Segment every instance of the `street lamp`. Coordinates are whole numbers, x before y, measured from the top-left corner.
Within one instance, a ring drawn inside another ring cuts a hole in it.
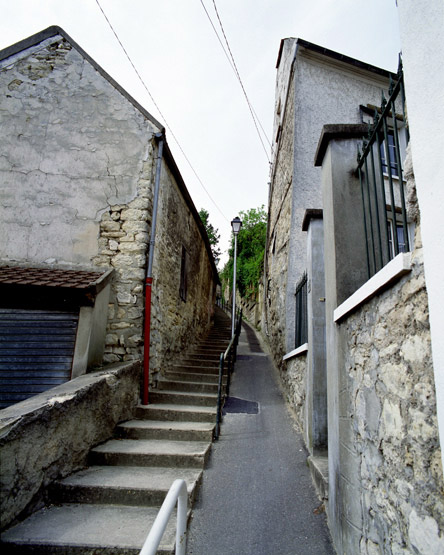
[[[233,291],[232,314],[232,337],[234,336],[235,328],[235,314],[236,292],[236,270],[237,248],[237,236],[239,232],[242,225],[242,222],[239,217],[235,217],[231,222],[235,242],[234,253],[233,278]]]

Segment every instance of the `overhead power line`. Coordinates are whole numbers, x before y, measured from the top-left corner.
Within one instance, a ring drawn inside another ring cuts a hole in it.
[[[221,210],[206,188],[184,151],[179,141],[175,135],[158,105],[132,60],[125,48],[118,35],[103,9],[99,1],[100,0],[96,0],[96,2],[105,19],[123,51],[134,70],[138,78],[148,94],[154,105],[158,111],[166,127],[170,133],[185,159],[201,186],[207,195],[224,219],[228,222],[230,221]]]
[[[269,162],[270,160],[267,150],[265,146],[260,132],[258,126],[260,127],[265,138],[271,150],[271,144],[263,127],[250,101],[243,83],[238,69],[227,37],[216,4],[215,0],[212,0],[214,8],[228,51],[228,53],[216,29],[203,1],[204,0],[200,0],[202,6],[224,52],[239,82],[246,100],[257,133],[263,149]]]

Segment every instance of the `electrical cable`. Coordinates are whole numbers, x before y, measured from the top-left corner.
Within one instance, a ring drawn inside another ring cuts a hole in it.
[[[140,81],[145,89],[164,122],[166,126],[188,164],[201,186],[207,195],[224,219],[228,222],[230,221],[221,210],[208,191],[185,153],[182,147],[167,121],[155,100],[133,62],[121,41],[118,35],[100,4],[99,0],[95,0],[98,6],[113,33]]]
[[[268,161],[270,164],[270,159],[268,153],[261,136],[258,126],[259,125],[268,144],[272,149],[271,144],[263,127],[250,101],[244,86],[239,72],[231,49],[215,2],[215,0],[213,0],[213,4],[225,42],[227,46],[229,54],[227,52],[223,44],[203,1],[204,0],[200,0],[202,6],[224,52],[240,84],[244,95],[260,141],[266,155]]]

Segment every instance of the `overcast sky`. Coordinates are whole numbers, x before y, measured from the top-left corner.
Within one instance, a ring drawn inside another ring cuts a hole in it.
[[[2,17],[0,21],[0,50],[51,25],[59,25],[122,86],[162,123],[168,124],[212,199],[206,193],[167,129],[167,139],[197,209],[206,208],[210,214],[210,220],[221,234],[221,250],[227,251],[231,231],[230,220],[241,211],[267,204],[269,172],[268,160],[257,134],[244,95],[203,8],[204,3],[222,39],[212,0],[98,0],[161,111],[161,115],[134,72],[95,0],[0,0]],[[281,38],[298,37],[388,70],[396,70],[400,46],[396,0],[215,0],[233,54],[249,100],[271,141],[274,106],[275,67]]]

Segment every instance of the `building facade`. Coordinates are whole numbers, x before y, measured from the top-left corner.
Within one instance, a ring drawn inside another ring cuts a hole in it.
[[[408,87],[404,95],[402,73],[395,75],[295,38],[282,41],[278,63],[275,121],[275,148],[270,189],[263,325],[289,401],[295,411],[309,451],[309,461],[320,495],[324,496],[331,533],[338,553],[444,553],[444,492],[429,311],[421,234],[421,214],[418,204],[404,105],[409,106]],[[381,88],[386,98],[381,105]]]
[[[29,319],[40,318],[34,328],[35,341],[48,321],[69,312],[73,314],[72,333],[63,355],[66,368],[62,381],[83,373],[89,368],[107,363],[142,359],[144,343],[145,279],[151,240],[155,239],[154,248],[151,324],[151,369],[153,376],[175,355],[205,332],[211,322],[218,278],[207,235],[166,142],[163,127],[101,68],[60,28],[52,27],[0,52],[0,73],[2,138],[0,181],[2,196],[0,226],[0,286],[3,292],[0,312],[6,329],[12,320],[29,329]],[[4,360],[5,384],[14,388],[33,377],[25,361],[16,359],[14,369]],[[152,235],[153,210],[156,173],[159,185],[156,234]],[[23,333],[10,341],[12,350],[25,337]],[[40,390],[54,382],[41,379]],[[59,346],[54,346],[51,356],[58,355]]]

